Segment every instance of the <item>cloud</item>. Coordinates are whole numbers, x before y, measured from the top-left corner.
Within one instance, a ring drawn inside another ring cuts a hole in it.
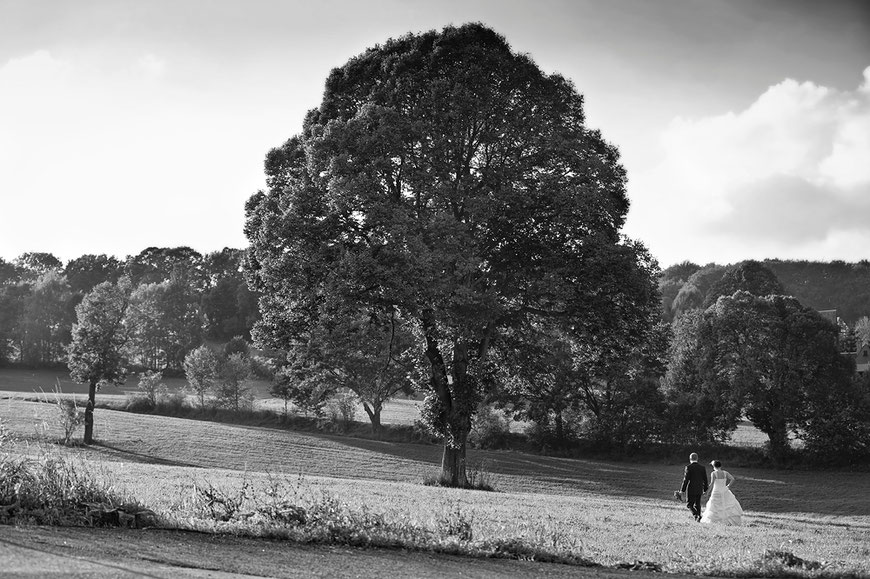
[[[870,244],[870,94],[870,67],[866,68],[862,84],[856,90],[842,91],[808,82],[787,79],[767,89],[746,110],[698,119],[675,118],[663,133],[661,141],[663,160],[653,171],[639,177],[630,189],[635,205],[629,222],[665,264],[682,260],[731,262],[747,258],[839,259],[854,260],[866,258],[866,249]]]

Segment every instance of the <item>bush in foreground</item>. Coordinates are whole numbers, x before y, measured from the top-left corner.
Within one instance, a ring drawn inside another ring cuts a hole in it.
[[[37,458],[15,457],[5,454],[0,457],[0,523],[25,523],[47,525],[80,526],[105,526],[122,525],[137,526],[149,519],[152,513],[135,500],[124,496],[102,481],[82,463],[77,463],[57,455],[47,454]]]

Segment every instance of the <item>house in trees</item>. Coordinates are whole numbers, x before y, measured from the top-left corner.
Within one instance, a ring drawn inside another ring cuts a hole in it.
[[[855,359],[855,367],[858,374],[863,376],[866,372],[870,371],[870,344],[865,342],[861,346],[857,348],[853,355]]]

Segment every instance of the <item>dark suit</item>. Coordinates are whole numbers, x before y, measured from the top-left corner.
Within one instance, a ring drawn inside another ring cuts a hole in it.
[[[697,520],[701,515],[701,496],[708,490],[708,481],[706,468],[702,465],[696,462],[691,462],[685,469],[685,473],[681,491],[686,493],[687,499],[687,506]]]

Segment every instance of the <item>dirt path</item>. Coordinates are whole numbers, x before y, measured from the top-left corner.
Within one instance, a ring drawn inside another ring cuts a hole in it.
[[[520,561],[470,558],[394,550],[296,545],[291,543],[175,531],[37,527],[13,527],[0,525],[0,573],[4,578],[35,577],[130,578],[135,577],[186,578],[265,577],[294,578],[304,577],[357,578],[394,577],[441,578],[445,577],[486,578],[506,577],[591,578],[595,579],[631,577],[635,579],[662,578],[662,573],[599,568],[588,568]],[[669,579],[687,576],[667,575]]]

